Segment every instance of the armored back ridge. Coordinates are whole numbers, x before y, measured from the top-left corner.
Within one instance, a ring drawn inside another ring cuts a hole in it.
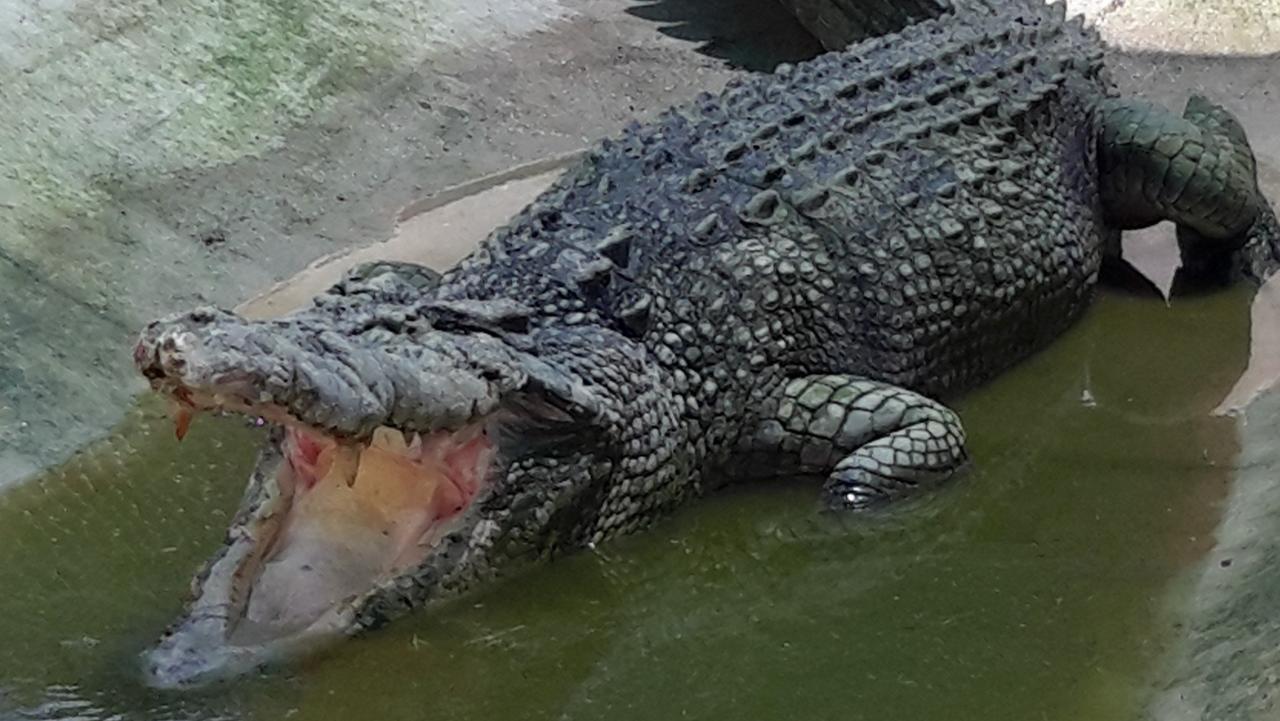
[[[1106,92],[1099,47],[1092,33],[1056,22],[1051,9],[1029,4],[1025,16],[926,21],[895,36],[738,84],[720,97],[706,95],[606,144],[445,279],[439,293],[449,297],[514,296],[537,299],[540,324],[597,323],[644,342],[667,368],[703,372],[729,354],[746,362],[866,373],[941,393],[988,376],[1055,335],[1079,311],[1100,258],[1101,219],[1095,146],[1095,109]]]

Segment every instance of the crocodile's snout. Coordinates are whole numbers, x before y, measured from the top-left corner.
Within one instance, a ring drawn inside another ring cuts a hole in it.
[[[456,429],[494,410],[504,393],[522,384],[527,378],[510,352],[497,340],[453,335],[424,330],[424,335],[391,343],[364,327],[335,327],[331,320],[307,315],[272,321],[249,321],[225,310],[201,309],[150,324],[142,333],[134,352],[135,364],[154,389],[174,399],[179,408],[192,411],[225,410],[261,416],[275,422],[316,428],[339,437],[364,441],[383,425],[414,432]]]

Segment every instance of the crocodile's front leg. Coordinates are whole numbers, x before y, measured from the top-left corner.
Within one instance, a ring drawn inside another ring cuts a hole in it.
[[[827,475],[823,489],[826,502],[834,508],[861,508],[902,496],[921,486],[935,484],[956,474],[968,462],[964,432],[956,413],[936,401],[900,387],[855,376],[821,375],[798,378],[786,384],[775,404],[771,404],[757,431],[742,440],[734,473],[759,476],[766,468],[768,475]]]

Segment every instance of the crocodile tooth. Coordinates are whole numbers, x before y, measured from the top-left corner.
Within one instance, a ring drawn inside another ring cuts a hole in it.
[[[403,438],[405,445],[405,454],[410,457],[416,458],[420,455],[422,448],[422,439],[420,433],[416,432],[402,431]]]
[[[176,399],[170,402],[169,407],[169,413],[174,423],[175,429],[175,437],[179,442],[183,440],[189,429],[195,413],[190,406]]]

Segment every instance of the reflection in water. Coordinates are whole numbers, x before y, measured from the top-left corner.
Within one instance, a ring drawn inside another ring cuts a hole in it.
[[[1242,370],[1247,355],[1247,291],[1242,290],[1174,302],[1114,296],[1102,298],[1085,322],[1054,347],[957,405],[969,429],[976,470],[943,491],[877,516],[835,517],[816,514],[816,484],[796,483],[737,488],[697,503],[650,531],[555,563],[435,613],[415,616],[286,669],[197,693],[159,693],[140,686],[134,658],[177,612],[191,570],[218,544],[247,473],[258,434],[239,419],[203,419],[181,446],[149,402],[103,447],[0,499],[0,716],[19,710],[34,718],[220,719],[792,718],[887,719],[1132,719],[1150,671],[1172,634],[1162,610],[1177,577],[1206,550],[1236,450],[1233,421],[1207,415]]]

